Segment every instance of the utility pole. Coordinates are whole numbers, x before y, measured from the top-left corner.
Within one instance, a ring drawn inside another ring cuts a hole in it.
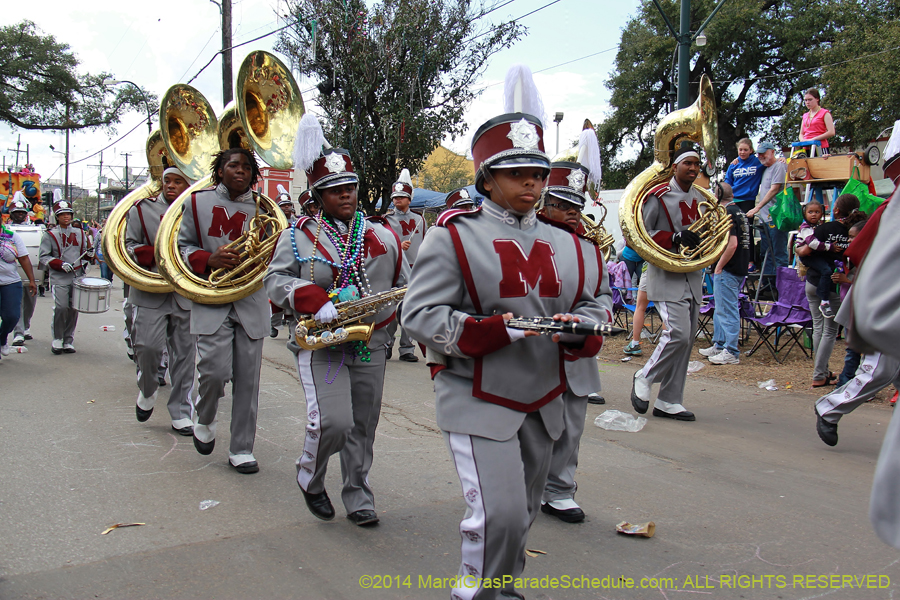
[[[121,153],[121,155],[125,157],[125,175],[124,180],[125,186],[125,190],[126,196],[130,188],[130,177],[128,163],[128,159],[131,153]]]
[[[66,141],[65,164],[65,185],[66,197],[71,203],[69,179],[69,163],[70,141],[70,130],[69,126],[70,122],[70,109],[67,102],[66,109]]]
[[[98,185],[97,190],[98,193],[97,198],[97,222],[100,222],[101,190],[101,183],[103,163],[103,154],[101,150],[100,157],[100,161],[98,174],[97,185]]]
[[[209,0],[219,7],[222,18],[222,69],[223,91],[223,104],[227,106],[233,99],[233,94],[232,49],[232,7],[231,0],[221,0],[221,4],[218,0]]]
[[[11,151],[15,151],[16,155],[15,163],[13,168],[19,170],[19,159],[21,140],[21,133],[18,136],[16,147],[15,149],[9,148],[6,150]]]

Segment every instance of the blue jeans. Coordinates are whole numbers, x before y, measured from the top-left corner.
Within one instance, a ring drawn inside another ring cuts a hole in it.
[[[765,267],[765,275],[775,275],[776,271],[776,267],[784,267],[788,266],[788,234],[776,228],[773,222],[769,221],[762,221],[763,226],[761,233],[760,248],[761,256],[764,256],[767,250],[771,249]]]
[[[714,329],[713,338],[713,344],[718,348],[727,349],[732,355],[739,356],[738,343],[740,331],[739,303],[738,299],[741,285],[744,278],[732,274],[724,270],[722,273],[714,275],[714,288],[715,310],[713,318]]]
[[[106,262],[99,262],[101,273],[101,277],[110,281],[114,280],[113,279],[113,272],[109,267]]]
[[[837,386],[839,387],[844,385],[854,378],[861,361],[861,354],[848,347],[847,346],[845,353],[844,368],[838,379]]]
[[[22,281],[8,284],[0,285],[0,345],[6,345],[8,342],[8,334],[13,331],[20,317],[23,288]]]

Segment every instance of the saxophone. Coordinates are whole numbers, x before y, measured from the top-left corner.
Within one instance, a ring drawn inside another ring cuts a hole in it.
[[[404,286],[380,292],[364,298],[337,303],[335,306],[338,316],[336,320],[326,324],[320,323],[311,315],[300,318],[295,330],[295,340],[303,350],[316,350],[351,341],[360,341],[368,343],[374,330],[374,323],[360,323],[362,319],[374,315],[388,307],[400,303],[408,289]]]

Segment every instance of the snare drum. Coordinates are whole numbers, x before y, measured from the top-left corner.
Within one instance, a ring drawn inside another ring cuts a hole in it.
[[[84,277],[79,277],[74,280],[73,299],[73,308],[79,312],[88,313],[101,313],[109,310],[110,300],[111,282],[105,279],[93,277]]]

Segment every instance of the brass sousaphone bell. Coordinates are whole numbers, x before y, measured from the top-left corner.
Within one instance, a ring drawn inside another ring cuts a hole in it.
[[[303,114],[303,105],[298,86],[288,68],[276,56],[257,50],[246,57],[238,72],[235,104],[226,108],[221,120],[217,120],[208,102],[197,90],[180,84],[172,87],[162,99],[160,113],[163,136],[173,160],[187,176],[198,181],[175,201],[162,220],[156,242],[156,260],[162,274],[178,292],[193,301],[204,304],[222,304],[237,301],[252,294],[261,288],[271,251],[279,233],[289,225],[275,200],[254,192],[258,210],[247,232],[228,246],[241,256],[241,265],[234,270],[215,270],[209,279],[197,276],[184,261],[177,246],[184,202],[195,192],[212,185],[212,177],[208,172],[217,150],[247,143],[252,151],[272,167],[279,169],[292,169],[291,151],[298,124]]]
[[[152,131],[146,142],[146,150],[150,173],[150,177],[147,182],[124,197],[112,210],[103,229],[102,244],[104,259],[112,271],[127,284],[142,291],[153,293],[164,293],[173,291],[172,286],[160,275],[138,264],[135,259],[126,249],[126,237],[127,215],[136,202],[145,198],[151,198],[161,193],[162,176],[168,157],[160,129],[156,128]]]
[[[726,211],[711,192],[697,185],[692,186],[705,198],[699,205],[701,218],[688,227],[702,238],[698,248],[675,251],[662,248],[649,235],[642,217],[642,207],[650,191],[659,184],[668,182],[673,175],[672,160],[682,141],[698,141],[705,150],[709,163],[714,164],[718,154],[718,135],[716,105],[711,82],[704,74],[701,78],[699,96],[694,105],[667,114],[657,126],[654,144],[654,162],[628,184],[620,201],[619,214],[621,230],[630,247],[651,264],[670,272],[686,273],[699,270],[714,263],[726,248],[732,223]]]

